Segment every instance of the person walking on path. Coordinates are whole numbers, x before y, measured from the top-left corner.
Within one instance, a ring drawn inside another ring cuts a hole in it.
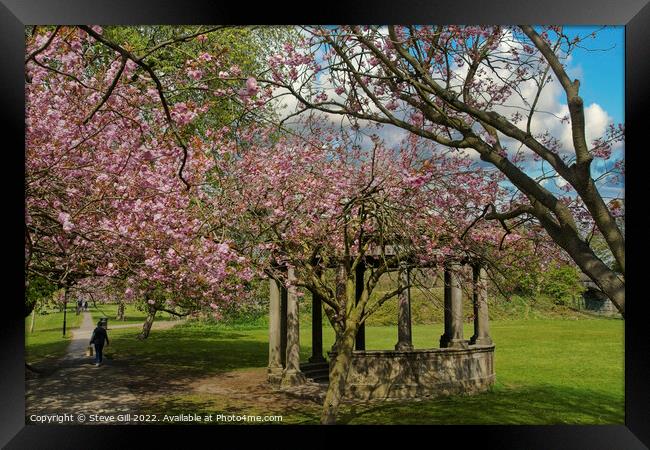
[[[102,362],[103,358],[103,351],[104,343],[109,346],[109,341],[106,329],[102,325],[101,321],[97,323],[97,326],[94,330],[89,344],[94,345],[95,349],[95,365],[100,366]]]

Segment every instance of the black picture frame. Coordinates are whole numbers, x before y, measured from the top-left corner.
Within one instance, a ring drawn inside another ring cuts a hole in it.
[[[353,434],[378,442],[391,435],[402,439],[407,446],[454,442],[453,449],[467,445],[508,449],[641,449],[650,447],[650,389],[648,311],[643,282],[644,259],[644,183],[642,153],[648,147],[641,144],[645,124],[642,113],[648,109],[650,64],[650,7],[647,0],[608,1],[604,0],[527,0],[497,0],[479,3],[468,0],[440,2],[418,0],[386,1],[359,1],[348,4],[322,3],[307,11],[305,2],[261,4],[250,2],[217,3],[197,0],[174,2],[170,0],[118,0],[87,3],[80,0],[0,0],[0,75],[1,123],[5,130],[1,141],[4,220],[9,229],[4,240],[6,266],[3,272],[4,311],[0,332],[0,445],[6,448],[99,448],[133,444],[138,440],[162,442],[163,446],[216,445],[228,434],[245,441],[254,433],[272,447],[294,447],[301,443],[310,447],[322,445],[338,446],[339,433]],[[24,216],[24,202],[19,191],[24,182],[24,95],[24,26],[38,24],[196,24],[200,23],[258,24],[411,23],[488,24],[514,24],[518,23],[583,25],[592,24],[624,25],[626,38],[625,111],[626,133],[626,228],[630,261],[626,277],[627,311],[625,325],[625,426],[450,426],[397,428],[391,427],[217,427],[111,426],[25,425],[24,315],[22,302],[24,273],[16,262],[25,256],[19,237]]]

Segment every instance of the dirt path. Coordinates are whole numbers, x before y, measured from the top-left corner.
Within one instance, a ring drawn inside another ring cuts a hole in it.
[[[140,401],[141,414],[156,414],[160,416],[171,412],[188,414],[202,412],[237,414],[283,415],[289,420],[292,416],[311,424],[318,420],[326,386],[314,383],[308,383],[304,386],[296,387],[289,392],[276,389],[267,382],[267,367],[235,370],[208,376],[185,376],[180,372],[168,373],[164,367],[153,368],[145,365],[128,365],[129,378],[123,381]]]
[[[282,391],[271,386],[267,380],[267,368],[252,368],[251,369],[237,370],[195,380],[189,387],[196,393],[205,394],[226,395],[232,398],[239,398],[263,405],[270,406],[279,402],[291,406],[304,404],[304,400],[309,400],[315,403],[322,404],[326,390],[328,384],[316,383],[309,381],[304,385],[295,387],[288,391]]]
[[[80,328],[72,330],[72,339],[67,349],[66,355],[61,359],[58,368],[51,374],[26,380],[26,421],[31,422],[30,415],[72,414],[76,419],[72,423],[79,423],[76,418],[80,414],[85,414],[86,418],[91,414],[113,414],[138,413],[140,401],[128,387],[129,372],[128,367],[107,358],[100,367],[94,366],[94,357],[86,356],[85,352],[95,325],[89,312],[85,312]],[[159,329],[169,328],[181,322],[175,321],[169,324],[164,323],[154,324],[154,328]],[[115,326],[108,328],[122,328],[125,326]]]

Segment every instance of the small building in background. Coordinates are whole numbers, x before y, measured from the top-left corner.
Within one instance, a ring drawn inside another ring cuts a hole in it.
[[[581,281],[584,285],[586,289],[582,295],[581,309],[591,312],[606,315],[618,315],[620,314],[613,303],[586,274],[581,274]]]

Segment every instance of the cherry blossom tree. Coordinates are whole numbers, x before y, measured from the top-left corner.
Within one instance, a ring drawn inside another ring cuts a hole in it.
[[[493,257],[497,254],[521,252],[521,245],[538,236],[538,231],[522,229],[507,236],[505,249],[499,227],[490,222],[472,223],[482,215],[483,205],[494,202],[499,192],[500,172],[482,170],[456,150],[441,147],[416,136],[409,137],[397,148],[388,148],[377,135],[371,136],[370,147],[355,146],[353,137],[313,117],[297,129],[309,132],[279,133],[276,127],[253,127],[235,131],[225,128],[211,137],[219,146],[205,214],[218,230],[228,229],[235,241],[234,248],[249,260],[257,273],[264,273],[288,287],[304,288],[322,299],[326,315],[337,337],[333,348],[338,356],[330,373],[330,382],[321,419],[322,423],[334,423],[344,390],[356,335],[363,322],[384,303],[394,298],[407,287],[402,285],[371,301],[371,296],[382,276],[402,264],[444,263],[456,259]],[[362,283],[358,284],[357,269],[371,260]],[[326,274],[333,267],[338,267],[335,278]],[[295,279],[288,278],[287,267],[293,268]]]
[[[147,336],[155,311],[163,309],[180,315],[207,304],[218,313],[219,303],[235,301],[231,293],[241,291],[241,278],[237,276],[242,260],[229,249],[227,239],[216,240],[205,232],[205,224],[198,218],[196,206],[202,194],[197,188],[212,162],[200,139],[193,138],[187,131],[192,121],[205,111],[207,106],[186,102],[168,103],[161,85],[143,76],[133,82],[138,65],[132,57],[111,48],[113,59],[93,67],[93,62],[105,57],[106,45],[99,45],[91,34],[101,37],[101,29],[57,28],[49,33],[36,34],[28,44],[26,67],[27,124],[26,145],[26,273],[47,277],[59,286],[70,288],[77,280],[93,276],[113,277],[126,283],[124,294],[127,299],[143,298],[149,306],[150,317],[143,330],[143,337]]]
[[[591,136],[586,125],[586,108],[579,94],[580,82],[570,78],[566,66],[567,57],[590,36],[569,37],[558,27],[535,28],[524,25],[519,27],[473,26],[304,27],[302,43],[288,43],[283,50],[270,58],[271,69],[258,82],[274,86],[278,96],[290,96],[298,102],[287,118],[313,111],[342,116],[361,126],[372,123],[395,127],[447,147],[460,149],[499,170],[509,182],[512,194],[489,206],[483,219],[498,221],[509,231],[515,223],[535,221],[610,298],[623,315],[625,311],[624,287],[625,255],[623,232],[617,221],[622,215],[622,202],[618,199],[607,200],[598,188],[605,182],[614,183],[623,175],[623,159],[612,160],[602,173],[595,172],[594,161],[607,162],[612,156],[612,149],[621,143],[624,133],[623,125],[611,124],[602,136]],[[566,101],[566,109],[556,119],[545,110],[540,100],[553,85],[562,91]],[[601,236],[622,276],[600,258],[589,243],[595,234]],[[549,129],[561,126],[570,138],[564,142]],[[554,182],[562,187],[559,192],[549,188]]]

